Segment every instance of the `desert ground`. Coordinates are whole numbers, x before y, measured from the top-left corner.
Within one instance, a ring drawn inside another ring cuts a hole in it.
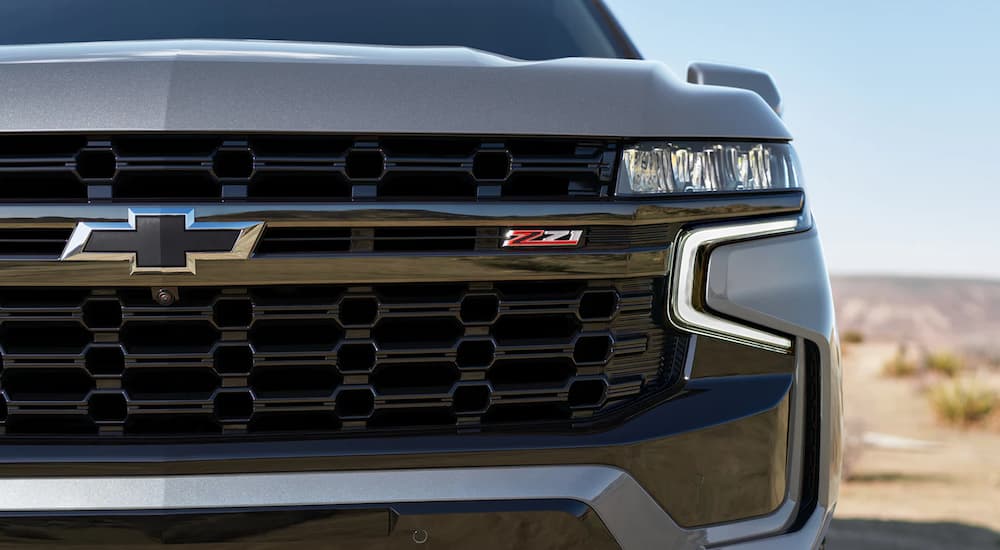
[[[902,378],[885,376],[882,366],[896,354],[901,340],[911,347],[933,348],[941,344],[913,336],[920,331],[911,323],[904,333],[894,334],[884,326],[874,340],[845,345],[844,375],[845,406],[849,444],[845,461],[847,466],[836,515],[828,539],[829,550],[958,549],[1000,549],[1000,413],[971,427],[949,426],[936,416],[927,396],[928,388],[943,381],[940,375],[924,371]],[[982,359],[984,339],[976,338],[975,349],[949,346],[972,357],[967,367],[975,383],[1000,388],[1000,366]],[[881,299],[865,296],[873,315],[885,318],[889,309],[910,320],[923,316],[906,314],[905,297]],[[950,345],[960,341],[964,336],[947,334],[948,328],[959,324],[944,317],[935,320],[936,335]],[[838,294],[838,306],[846,302],[858,303],[857,281],[838,285],[835,279],[835,288],[851,288]],[[863,315],[857,316],[858,306],[851,307],[854,325],[875,329],[875,323]],[[921,295],[913,295],[914,310],[926,314],[930,305],[920,303]],[[970,310],[968,303],[955,303],[954,310]],[[992,321],[1000,316],[1000,311],[985,312]],[[933,304],[944,309],[945,299]],[[1000,346],[1000,338],[987,344]],[[841,332],[852,328],[844,326],[842,318]]]
[[[949,549],[1000,549],[1000,430],[985,426],[964,429],[947,426],[936,418],[925,395],[927,386],[935,381],[927,375],[901,379],[882,376],[882,364],[896,353],[896,343],[848,345],[845,361],[845,406],[849,435],[848,469],[828,543],[830,550]]]

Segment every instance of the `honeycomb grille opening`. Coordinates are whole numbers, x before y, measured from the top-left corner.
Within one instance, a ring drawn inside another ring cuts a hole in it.
[[[341,378],[332,366],[305,366],[261,367],[254,370],[249,379],[249,385],[258,397],[264,398],[288,396],[313,397],[330,397],[341,382]]]
[[[199,367],[193,368],[156,368],[134,367],[127,369],[122,379],[122,386],[130,397],[137,400],[182,399],[205,399],[212,395],[219,384],[218,377],[214,371],[208,368]]]
[[[127,418],[128,412],[128,407],[127,400],[123,394],[119,393],[104,393],[92,395],[89,401],[88,411],[91,418],[97,422],[107,421],[118,422],[123,421]]]
[[[647,278],[604,281],[421,284],[180,289],[176,306],[156,306],[147,290],[131,288],[7,288],[0,293],[0,439],[24,437],[93,442],[140,438],[321,437],[428,431],[569,429],[605,418],[615,419],[623,409],[653,393],[677,387],[687,339],[662,325],[662,279]],[[595,312],[597,318],[581,321],[582,315]]]

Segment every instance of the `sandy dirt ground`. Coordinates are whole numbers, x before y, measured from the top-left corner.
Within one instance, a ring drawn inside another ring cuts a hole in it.
[[[842,486],[836,517],[828,539],[829,550],[962,549],[1000,549],[1000,431],[997,427],[963,430],[943,425],[936,419],[925,395],[927,386],[936,382],[924,375],[909,379],[891,379],[881,375],[882,364],[897,350],[893,344],[862,344],[848,348],[845,359],[845,410],[852,435],[863,433],[868,444],[850,448],[848,478]],[[921,448],[910,448],[906,445],[884,444],[885,436],[894,436],[931,443]]]

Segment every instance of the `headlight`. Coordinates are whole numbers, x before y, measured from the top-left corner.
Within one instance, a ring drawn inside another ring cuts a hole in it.
[[[652,195],[691,192],[734,192],[779,189],[798,187],[797,174],[797,160],[792,146],[782,143],[729,142],[725,143],[695,142],[648,142],[628,147],[624,150],[617,183],[617,195],[623,196]]]

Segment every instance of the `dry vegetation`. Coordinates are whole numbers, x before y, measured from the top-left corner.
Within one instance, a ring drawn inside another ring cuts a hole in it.
[[[947,381],[928,384],[930,388],[926,394],[929,402],[939,419],[947,423],[965,428],[984,423],[997,411],[1000,400],[1000,392],[974,378],[963,377],[963,373],[967,371],[967,365],[961,356],[949,351],[938,351],[926,354],[920,363],[914,358],[905,345],[899,345],[895,354],[882,363],[882,375],[893,378],[911,378],[916,377],[947,378]],[[995,425],[1000,424],[999,420],[986,424]],[[863,336],[859,336],[858,342],[863,342]]]
[[[907,377],[915,375],[918,371],[918,366],[917,362],[909,357],[905,346],[900,346],[897,350],[896,354],[883,363],[882,371],[886,376],[895,377]]]
[[[950,352],[936,352],[928,355],[925,359],[925,365],[928,370],[941,374],[949,378],[954,378],[958,376],[964,368],[964,362],[960,357]]]
[[[996,409],[998,400],[997,390],[984,386],[973,380],[955,380],[940,384],[932,388],[929,394],[930,402],[936,413],[941,419],[949,423],[965,427],[981,423],[989,419]]]
[[[859,331],[855,330],[848,330],[841,336],[841,340],[843,344],[848,345],[859,344],[864,342],[864,338],[863,334]]]

